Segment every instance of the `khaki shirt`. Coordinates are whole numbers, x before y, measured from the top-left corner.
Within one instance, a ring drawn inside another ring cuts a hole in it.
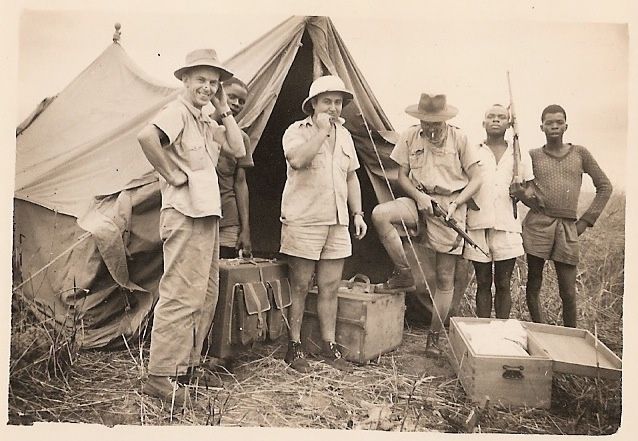
[[[219,126],[216,122],[186,101],[183,97],[179,96],[176,100],[168,104],[151,120],[152,124],[165,133],[170,143],[165,146],[169,157],[188,177],[188,182],[182,186],[176,187],[169,184],[160,175],[159,179],[162,198],[162,208],[173,208],[185,215],[190,217],[221,216],[221,208],[219,188],[215,169],[222,145],[213,141],[214,130]]]
[[[287,161],[287,178],[282,197],[281,222],[288,225],[349,225],[347,201],[347,174],[360,167],[351,135],[342,125],[345,120],[341,119],[336,125],[336,134],[334,152],[330,155],[329,138],[325,140],[310,164],[306,168],[294,170]],[[284,134],[282,142],[285,157],[293,151],[300,148],[318,132],[310,116],[290,125]]]
[[[497,230],[520,233],[521,229],[520,215],[514,219],[512,201],[509,195],[509,190],[513,177],[513,167],[514,161],[513,148],[509,145],[498,162],[489,146],[482,143],[478,147],[481,165],[482,185],[479,190],[473,197],[480,209],[480,211],[468,210],[467,219],[468,229],[484,229],[489,228]],[[521,154],[520,171],[523,181],[530,181],[534,179],[531,158],[528,151],[521,148]]]
[[[415,185],[422,185],[428,194],[450,195],[463,189],[469,182],[467,171],[471,165],[481,162],[476,146],[468,146],[466,136],[456,127],[448,125],[445,143],[440,147],[431,144],[422,134],[421,125],[416,125],[409,128],[401,134],[390,156],[396,162],[401,166],[409,168],[409,176]]]

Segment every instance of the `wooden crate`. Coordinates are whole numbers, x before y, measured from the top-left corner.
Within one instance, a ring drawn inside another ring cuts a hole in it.
[[[448,358],[453,366],[466,393],[472,401],[482,402],[488,397],[492,401],[508,406],[523,406],[541,408],[550,408],[551,401],[552,377],[556,372],[619,379],[621,374],[621,361],[606,346],[587,331],[583,330],[558,326],[521,322],[527,332],[529,356],[510,356],[486,355],[477,353],[459,325],[464,322],[470,324],[488,323],[503,320],[484,318],[453,317],[450,321]]]
[[[474,402],[483,402],[488,396],[491,402],[499,402],[504,405],[525,406],[543,408],[549,408],[551,403],[552,361],[535,343],[528,339],[530,357],[508,357],[477,354],[467,337],[458,326],[460,322],[489,323],[491,319],[479,319],[454,317],[450,319],[448,356],[468,397]]]
[[[401,343],[404,323],[405,299],[405,293],[387,294],[367,293],[345,287],[340,287],[338,295],[338,305],[336,329],[336,342],[341,345],[344,358],[355,363],[364,364],[380,355],[396,349]],[[317,313],[317,289],[310,290],[306,300],[304,316],[301,332],[302,343],[305,351],[312,354],[322,352],[322,342]]]

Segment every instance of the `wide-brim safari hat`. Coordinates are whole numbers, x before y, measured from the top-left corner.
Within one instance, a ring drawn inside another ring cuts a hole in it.
[[[455,107],[447,104],[446,96],[441,94],[433,96],[426,93],[422,93],[418,104],[409,106],[405,110],[406,113],[422,121],[437,122],[449,120],[458,114],[458,109]]]
[[[302,102],[302,109],[305,114],[310,115],[313,113],[311,102],[312,98],[326,92],[339,92],[343,94],[343,106],[347,105],[353,98],[353,93],[346,89],[344,82],[337,76],[331,75],[320,77],[313,81],[310,87],[308,97]]]
[[[205,66],[216,68],[220,71],[220,81],[223,81],[233,77],[233,73],[224,66],[219,59],[215,50],[213,49],[197,49],[187,54],[185,58],[185,64],[176,70],[174,74],[177,79],[181,81],[183,74],[191,68]]]

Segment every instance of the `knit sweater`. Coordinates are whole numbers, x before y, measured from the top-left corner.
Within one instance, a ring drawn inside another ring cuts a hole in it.
[[[582,181],[583,172],[590,175],[596,189],[596,196],[580,219],[593,226],[610,198],[612,191],[612,186],[609,180],[589,151],[583,146],[570,144],[569,152],[561,157],[555,157],[549,153],[542,147],[530,151],[535,179],[536,186],[545,205],[541,211],[549,216],[576,220],[578,203]]]

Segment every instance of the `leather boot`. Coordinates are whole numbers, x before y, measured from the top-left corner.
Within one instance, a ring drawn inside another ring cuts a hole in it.
[[[425,352],[426,357],[431,358],[437,358],[442,355],[442,351],[439,346],[439,332],[430,331],[427,336]]]
[[[415,280],[409,267],[405,268],[400,268],[396,267],[393,271],[389,279],[381,285],[381,287],[377,289],[377,292],[412,292],[416,290]]]
[[[305,357],[306,357],[301,344],[302,343],[289,340],[288,350],[285,356],[284,360],[290,367],[299,372],[304,373],[310,372],[311,368],[308,362]]]

